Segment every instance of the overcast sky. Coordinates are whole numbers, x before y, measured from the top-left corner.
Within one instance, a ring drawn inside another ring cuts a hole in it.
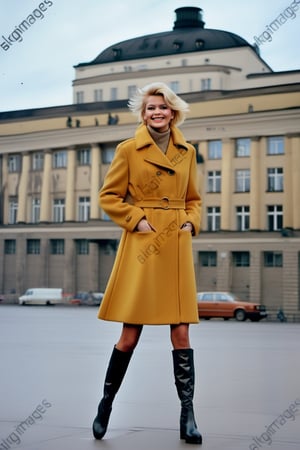
[[[107,47],[123,40],[154,33],[172,30],[175,17],[174,9],[184,6],[197,6],[203,9],[203,17],[206,28],[225,30],[238,34],[253,45],[255,36],[259,38],[270,23],[293,4],[294,8],[298,7],[294,18],[290,17],[292,8],[286,12],[286,20],[272,36],[272,41],[260,44],[261,56],[274,71],[300,70],[300,0],[274,0],[267,2],[260,0],[200,0],[196,1],[180,0],[107,0],[0,0],[0,111],[15,110],[42,107],[64,105],[72,103],[72,81],[75,75],[73,66],[81,62],[88,62],[92,60]],[[18,34],[18,25],[42,4],[41,12],[35,12],[30,28]]]

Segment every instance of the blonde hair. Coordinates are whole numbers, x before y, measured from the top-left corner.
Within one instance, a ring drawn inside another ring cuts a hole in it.
[[[185,119],[186,115],[189,111],[189,107],[187,103],[179,97],[165,84],[160,82],[156,82],[148,85],[141,89],[137,89],[136,93],[128,102],[128,106],[131,111],[138,116],[139,121],[143,122],[143,118],[145,110],[147,99],[150,96],[161,95],[164,99],[167,104],[172,110],[174,113],[174,117],[172,120],[172,125],[178,125],[182,123]]]

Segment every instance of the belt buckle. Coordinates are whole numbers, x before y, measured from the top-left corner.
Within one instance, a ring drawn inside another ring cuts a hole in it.
[[[169,198],[167,197],[163,197],[161,200],[161,205],[162,209],[166,209],[165,210],[169,209]]]

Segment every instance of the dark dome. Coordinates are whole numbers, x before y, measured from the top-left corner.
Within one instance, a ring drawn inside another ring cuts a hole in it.
[[[195,7],[183,7],[175,10],[176,15],[173,30],[171,31],[142,36],[117,43],[107,48],[102,52],[92,61],[88,63],[82,63],[75,67],[93,65],[119,61],[127,61],[136,59],[149,58],[194,52],[250,46],[248,42],[236,34],[226,31],[210,29],[205,29],[202,19],[202,9]]]

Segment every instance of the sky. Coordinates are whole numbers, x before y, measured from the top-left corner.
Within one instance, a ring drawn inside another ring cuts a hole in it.
[[[267,2],[260,0],[200,0],[196,1],[182,0],[87,0],[0,0],[0,112],[72,104],[72,81],[75,77],[74,66],[82,62],[90,62],[107,47],[131,38],[172,30],[175,18],[174,9],[185,6],[196,6],[202,8],[205,28],[224,30],[232,32],[244,38],[251,44],[265,32],[269,24],[286,10],[284,23],[272,35],[272,40],[263,42],[259,46],[262,59],[275,71],[300,70],[300,0],[274,0]],[[17,28],[31,14],[31,26],[20,33]]]

